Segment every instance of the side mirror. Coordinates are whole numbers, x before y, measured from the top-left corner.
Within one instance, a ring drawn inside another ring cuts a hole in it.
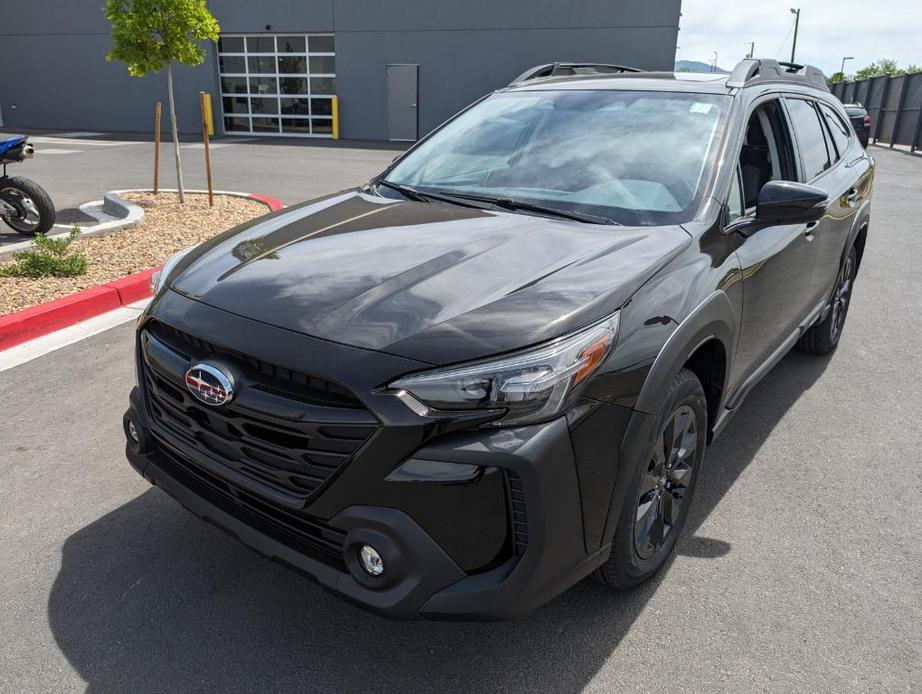
[[[746,237],[765,227],[790,224],[803,224],[815,222],[824,216],[828,202],[828,195],[821,189],[803,183],[776,180],[767,182],[761,189],[758,196],[755,217],[748,216],[737,219],[725,229],[725,233],[737,233]]]
[[[760,190],[757,201],[756,219],[769,224],[793,224],[815,222],[824,216],[829,196],[821,189],[797,182],[781,181],[769,181]]]

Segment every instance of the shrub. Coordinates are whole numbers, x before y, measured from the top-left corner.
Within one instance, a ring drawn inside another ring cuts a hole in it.
[[[73,277],[87,274],[87,258],[82,252],[71,250],[70,246],[80,233],[79,227],[75,223],[66,237],[52,238],[44,234],[37,234],[33,239],[36,248],[15,254],[13,263],[0,267],[0,277],[22,277],[31,278],[54,277]]]

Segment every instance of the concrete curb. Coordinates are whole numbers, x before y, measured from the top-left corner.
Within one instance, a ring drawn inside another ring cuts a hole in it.
[[[99,220],[98,224],[81,230],[81,236],[105,235],[140,224],[144,218],[144,210],[140,206],[122,198],[119,194],[137,192],[150,192],[149,189],[126,189],[107,192],[102,200],[91,201],[78,206],[81,211]],[[278,200],[268,196],[231,191],[212,191],[216,195],[222,195],[254,199],[264,203],[274,212],[285,206]],[[32,248],[34,244],[30,239],[22,242],[0,247],[0,261],[6,255]],[[51,238],[66,237],[69,231],[51,234]],[[188,193],[205,194],[207,190],[191,189]],[[161,192],[176,192],[176,189],[161,189]]]
[[[157,268],[152,268],[116,280],[0,317],[0,351],[48,334],[120,307],[151,297],[149,286],[150,277]],[[283,204],[275,198],[253,194],[234,193],[240,196],[263,202],[273,212],[283,208]],[[105,196],[114,196],[113,206],[125,201],[118,198],[118,193],[128,191],[114,191]]]

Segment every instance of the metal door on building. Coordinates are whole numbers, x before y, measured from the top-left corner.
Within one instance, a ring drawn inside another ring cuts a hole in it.
[[[387,89],[387,127],[388,139],[394,141],[416,141],[418,137],[418,65],[414,64],[389,64],[386,71]]]

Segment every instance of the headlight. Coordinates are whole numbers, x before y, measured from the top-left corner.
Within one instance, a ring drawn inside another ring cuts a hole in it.
[[[173,255],[165,262],[163,266],[151,274],[149,281],[149,288],[153,294],[157,294],[163,286],[178,262],[195,247],[193,246],[182,250]]]
[[[612,348],[618,330],[618,313],[601,323],[548,344],[504,357],[404,377],[390,384],[389,388],[404,391],[434,410],[506,409],[506,415],[492,424],[497,425],[524,424],[551,418],[563,411],[576,387],[598,368]]]

